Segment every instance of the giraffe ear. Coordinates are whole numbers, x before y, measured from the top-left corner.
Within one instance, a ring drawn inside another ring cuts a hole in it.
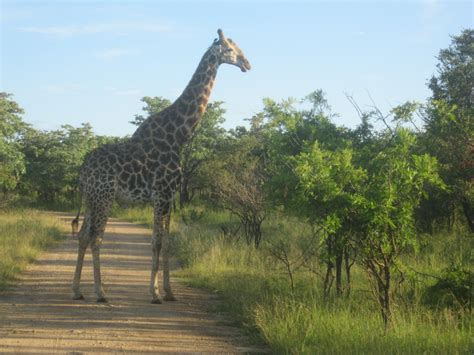
[[[222,30],[220,29],[218,29],[217,32],[219,36],[219,40],[221,43],[226,41],[226,38]]]

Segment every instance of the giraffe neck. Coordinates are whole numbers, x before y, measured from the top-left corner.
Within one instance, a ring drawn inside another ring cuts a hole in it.
[[[218,52],[219,48],[213,44],[204,54],[196,70],[189,83],[182,93],[172,105],[155,115],[151,116],[140,125],[132,136],[133,141],[142,143],[146,151],[152,150],[156,148],[162,149],[164,144],[170,146],[181,146],[191,138],[192,134],[203,115],[206,109],[209,98],[220,63],[218,57]]]
[[[216,46],[211,46],[203,56],[198,66],[189,83],[182,93],[172,105],[176,107],[177,123],[184,123],[176,125],[178,130],[186,131],[186,140],[190,138],[197,124],[202,117],[206,109],[207,105],[216,77],[219,65]]]

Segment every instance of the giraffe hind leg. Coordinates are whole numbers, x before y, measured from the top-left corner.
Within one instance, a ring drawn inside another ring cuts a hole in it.
[[[112,204],[112,199],[107,196],[104,198],[96,199],[101,202],[90,204],[85,214],[84,221],[78,236],[79,245],[78,248],[78,256],[73,284],[73,300],[85,299],[80,291],[80,281],[84,258],[88,246],[91,247],[93,263],[94,277],[94,288],[97,298],[97,302],[107,302],[103,288],[100,269],[100,248],[107,221],[110,208]]]
[[[94,280],[94,288],[98,303],[106,303],[107,301],[103,287],[101,274],[100,255],[100,249],[110,210],[113,200],[112,195],[106,195],[94,206],[93,210],[90,237],[90,245],[92,253]]]
[[[73,292],[73,300],[80,300],[85,299],[80,291],[80,282],[83,265],[84,257],[88,246],[90,242],[90,213],[86,212],[82,226],[78,234],[78,255],[72,288]]]

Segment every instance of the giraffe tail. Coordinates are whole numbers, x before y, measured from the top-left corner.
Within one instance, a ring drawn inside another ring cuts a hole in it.
[[[76,216],[71,222],[72,233],[72,237],[73,239],[77,239],[77,237],[79,229],[79,219],[81,210],[82,202],[82,198],[80,198],[80,201],[78,211]]]

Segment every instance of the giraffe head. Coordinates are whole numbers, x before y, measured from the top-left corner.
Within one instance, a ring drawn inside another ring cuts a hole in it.
[[[226,38],[221,29],[218,29],[219,40],[215,39],[214,45],[218,47],[219,50],[218,53],[220,63],[225,63],[229,64],[234,65],[240,68],[243,73],[251,69],[251,66],[249,62],[242,51],[232,39]]]

